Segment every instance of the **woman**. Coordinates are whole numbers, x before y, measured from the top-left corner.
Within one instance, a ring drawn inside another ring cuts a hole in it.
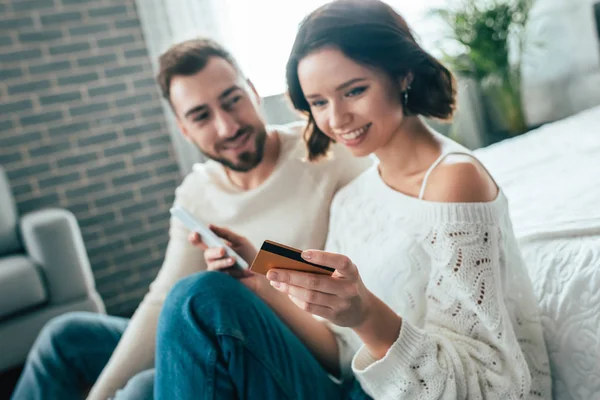
[[[434,132],[423,123],[420,116],[449,119],[454,112],[455,83],[449,71],[419,47],[404,20],[388,6],[376,0],[341,0],[325,5],[309,15],[300,26],[287,66],[287,84],[294,107],[308,115],[306,138],[310,160],[326,156],[331,141],[341,142],[357,156],[375,154],[380,162],[339,192],[332,205],[327,251],[307,250],[302,255],[306,260],[336,269],[332,277],[271,269],[266,278],[246,274],[238,281],[224,274],[206,273],[178,284],[166,302],[159,328],[157,363],[157,394],[167,393],[175,385],[180,396],[206,394],[206,398],[373,398],[378,399],[547,398],[551,396],[549,366],[535,299],[512,230],[506,198],[482,165],[464,148]],[[244,239],[223,228],[213,228],[251,262],[255,251]],[[204,253],[211,270],[224,269],[234,264],[220,249],[209,249]],[[342,386],[328,378],[328,373],[343,379]]]

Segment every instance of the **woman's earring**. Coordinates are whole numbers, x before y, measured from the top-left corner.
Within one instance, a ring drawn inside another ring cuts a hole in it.
[[[403,102],[404,106],[407,106],[408,102],[408,93],[411,88],[410,84],[404,92],[403,95]]]

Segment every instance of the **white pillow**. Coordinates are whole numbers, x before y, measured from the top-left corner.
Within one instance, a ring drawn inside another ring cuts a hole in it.
[[[527,264],[541,312],[543,329],[550,360],[553,380],[553,399],[558,400],[587,400],[600,398],[600,226],[596,234],[571,232],[542,234],[528,240],[521,240],[521,249]]]

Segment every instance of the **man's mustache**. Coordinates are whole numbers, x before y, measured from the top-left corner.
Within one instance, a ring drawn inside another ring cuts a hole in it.
[[[219,143],[219,147],[222,148],[227,147],[228,143],[234,142],[240,137],[252,131],[252,127],[247,126],[249,127],[245,127],[238,130],[235,135],[227,139],[226,139]]]

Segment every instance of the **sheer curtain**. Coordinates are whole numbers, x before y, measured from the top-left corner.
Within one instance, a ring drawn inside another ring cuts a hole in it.
[[[281,103],[277,96],[285,91],[284,69],[298,25],[304,16],[319,6],[325,4],[327,0],[137,0],[137,6],[152,62],[156,70],[158,56],[174,43],[198,36],[209,36],[218,41],[233,53],[248,77],[252,80],[261,96],[276,100],[273,104],[279,107],[271,113],[267,110],[267,115],[281,112]],[[427,13],[431,8],[447,6],[452,0],[388,0],[387,2],[403,15],[417,36],[418,41],[426,49],[438,57],[439,53],[436,47],[436,40],[440,37],[442,29],[438,22],[427,17]],[[201,155],[181,137],[176,127],[171,112],[165,104],[166,114],[182,173],[189,173],[194,162],[202,161]]]

